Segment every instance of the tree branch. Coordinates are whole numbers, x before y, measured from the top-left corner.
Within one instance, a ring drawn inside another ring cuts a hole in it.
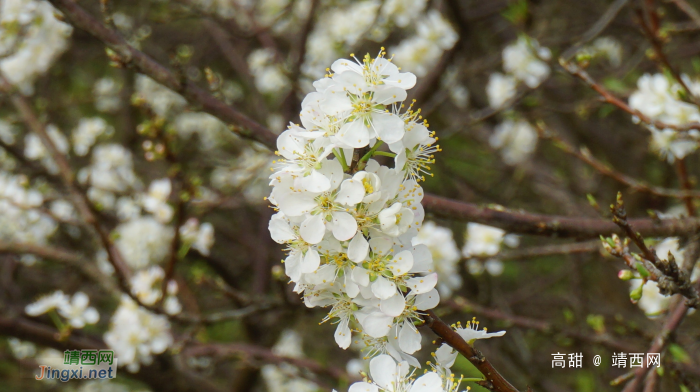
[[[265,127],[230,106],[219,100],[203,89],[189,81],[180,79],[176,75],[147,55],[131,46],[118,34],[108,28],[78,5],[72,0],[48,0],[63,13],[65,17],[72,25],[85,31],[100,40],[117,54],[125,64],[133,66],[138,71],[150,77],[159,83],[181,94],[192,104],[201,106],[203,111],[213,115],[224,121],[241,127],[234,130],[240,136],[257,141],[271,148],[275,146],[277,136]]]
[[[501,228],[511,233],[576,238],[596,238],[602,235],[606,236],[615,233],[621,234],[622,230],[612,222],[604,219],[561,216],[511,211],[500,206],[494,207],[484,207],[439,196],[426,194],[422,202],[426,210],[441,218],[466,221],[480,223]],[[645,236],[660,237],[677,236],[692,233],[700,229],[700,219],[696,218],[670,219],[647,219],[639,218],[629,220],[637,232]]]
[[[428,327],[445,342],[461,354],[473,364],[484,376],[485,380],[478,383],[482,386],[494,392],[518,392],[518,390],[507,381],[493,366],[484,356],[481,352],[470,345],[456,332],[448,325],[439,318],[432,310],[428,310],[423,317],[426,326]]]

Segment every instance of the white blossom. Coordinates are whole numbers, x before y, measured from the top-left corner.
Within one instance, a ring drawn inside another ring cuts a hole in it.
[[[516,165],[524,162],[535,150],[538,136],[536,131],[526,120],[504,120],[501,124],[497,125],[489,140],[491,147],[499,149],[504,162],[510,165]]]

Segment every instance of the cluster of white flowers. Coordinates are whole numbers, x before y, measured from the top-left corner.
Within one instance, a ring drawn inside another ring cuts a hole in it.
[[[517,165],[526,161],[536,149],[538,138],[537,132],[531,124],[525,120],[515,120],[507,119],[496,126],[493,133],[489,139],[490,146],[499,150],[502,158],[505,163],[509,165]]]
[[[503,272],[503,263],[496,257],[500,251],[502,244],[511,247],[517,247],[519,244],[519,239],[516,235],[510,234],[506,234],[504,230],[486,225],[475,223],[469,223],[467,226],[466,241],[461,254],[468,259],[467,264],[470,273],[474,275],[480,275],[485,269],[490,275],[497,276]]]
[[[0,220],[0,240],[11,242],[45,244],[50,236],[57,230],[57,224],[53,218],[39,210],[44,202],[44,197],[40,191],[29,184],[28,179],[21,175],[13,175],[9,173],[0,171]]]
[[[631,108],[637,110],[649,118],[674,126],[700,121],[700,110],[698,106],[683,99],[684,91],[683,87],[677,81],[670,81],[664,74],[645,74],[637,80],[637,90],[629,97],[629,104]],[[645,124],[652,134],[651,145],[652,149],[658,152],[660,156],[672,163],[676,159],[681,159],[697,149],[700,138],[700,132],[693,130],[686,132],[677,132],[670,128],[660,129],[650,124]],[[700,82],[692,80],[686,75],[682,75],[683,80],[693,96],[700,97]],[[632,121],[639,122],[639,118],[635,116]]]
[[[302,71],[307,75],[317,75],[340,53],[339,51],[347,50],[355,45],[372,27],[381,3],[375,0],[353,2],[345,7],[332,7],[319,16],[318,21],[308,38],[306,52]]]
[[[72,135],[73,149],[77,156],[85,156],[96,142],[98,137],[104,134],[107,136],[111,136],[114,131],[113,127],[100,117],[95,117],[93,118],[84,118],[80,120],[78,126],[74,129]]]
[[[153,314],[140,306],[124,293],[121,299],[121,303],[112,317],[109,331],[104,334],[104,339],[108,346],[115,351],[115,357],[119,358],[119,365],[125,365],[130,372],[135,372],[139,370],[141,364],[147,365],[151,364],[153,359],[152,355],[162,353],[173,344],[173,339],[170,329],[170,324],[166,316]]]
[[[58,167],[51,156],[49,152],[45,147],[39,136],[34,133],[28,133],[25,138],[24,156],[30,160],[38,160],[51,174],[58,174]],[[67,153],[70,147],[68,139],[65,136],[55,125],[50,124],[46,126],[46,132],[58,151],[63,154]]]
[[[56,310],[59,315],[68,321],[70,327],[78,329],[82,328],[88,324],[96,324],[99,320],[99,314],[95,308],[88,306],[89,302],[89,298],[84,292],[77,292],[71,297],[59,290],[47,295],[40,297],[37,301],[26,306],[25,311],[27,315],[34,317]]]
[[[212,224],[207,222],[200,225],[199,221],[195,218],[190,218],[181,226],[179,230],[182,242],[206,256],[208,256],[211,248],[214,242],[214,228]]]
[[[537,88],[550,74],[549,65],[545,62],[551,58],[551,53],[548,48],[540,46],[537,40],[531,37],[521,36],[515,43],[505,47],[502,54],[503,62],[503,68],[506,74],[495,73],[490,76],[486,89],[490,106],[495,109],[499,109],[515,96],[518,82],[522,82],[530,88]]]
[[[428,124],[411,105],[405,109],[406,90],[415,86],[416,78],[412,73],[403,73],[381,52],[375,59],[368,55],[361,60],[338,59],[331,67],[332,73],[314,83],[316,91],[308,94],[302,103],[301,122],[303,126],[292,124],[277,140],[279,159],[272,168],[270,201],[278,212],[270,219],[269,228],[273,240],[286,246],[285,272],[295,284],[294,291],[303,295],[307,307],[331,307],[325,320],[337,323],[335,341],[343,350],[351,345],[353,333],[358,333],[369,357],[380,355],[381,361],[396,367],[394,360],[416,367],[421,365],[412,355],[421,348],[421,337],[414,324],[421,316],[421,312],[435,307],[439,303],[438,281],[429,247],[416,240],[424,218],[422,205],[423,191],[418,183],[434,161],[432,153],[439,151],[434,134],[428,130]],[[394,157],[394,168],[381,165],[373,156]],[[385,143],[391,152],[379,150]]]
[[[457,33],[451,25],[442,15],[438,10],[430,10],[425,18],[419,19],[416,23],[416,34],[402,41],[398,46],[391,48],[392,53],[395,55],[395,60],[404,66],[413,70],[417,76],[424,76],[432,69],[440,58],[443,52],[452,48],[457,41],[458,37]],[[425,2],[419,2],[422,7]]]
[[[292,124],[278,139],[278,160],[270,177],[273,190],[269,199],[279,212],[272,217],[269,226],[273,240],[286,245],[289,254],[285,261],[285,272],[296,283],[295,292],[304,294],[306,306],[333,306],[326,320],[339,318],[335,338],[341,348],[350,346],[353,327],[360,326],[374,353],[392,352],[400,361],[409,356],[420,348],[420,336],[412,322],[419,318],[419,312],[436,306],[439,300],[430,252],[426,246],[411,243],[422,223],[424,213],[421,203],[423,191],[417,182],[433,161],[432,153],[438,149],[426,123],[412,107],[402,111],[406,90],[414,86],[416,79],[412,73],[403,73],[382,53],[374,59],[367,55],[362,61],[342,59],[335,61],[331,67],[334,73],[314,83],[317,91],[307,95],[302,104],[301,120],[304,127]],[[385,142],[393,153],[379,152],[395,157],[395,169],[381,165],[371,157]],[[356,149],[372,148],[364,157],[353,160]],[[388,335],[399,336],[388,340]],[[349,165],[355,165],[352,174]]]
[[[49,2],[30,0],[4,0],[0,5],[0,52],[3,58],[0,62],[0,70],[9,81],[17,86],[26,94],[31,94],[33,90],[33,83],[36,77],[46,72],[56,59],[68,47],[68,39],[72,31],[72,27],[56,18],[57,11]]]

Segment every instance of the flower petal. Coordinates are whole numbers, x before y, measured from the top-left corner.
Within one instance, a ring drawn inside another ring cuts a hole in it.
[[[326,230],[324,220],[320,213],[316,215],[310,215],[304,220],[299,228],[299,232],[302,238],[305,241],[310,244],[317,244],[322,241],[324,235]]]

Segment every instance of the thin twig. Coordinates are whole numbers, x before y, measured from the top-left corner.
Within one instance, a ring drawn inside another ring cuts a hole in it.
[[[642,252],[642,258],[650,263],[664,275],[658,277],[657,283],[662,294],[674,294],[678,293],[687,298],[689,307],[696,307],[700,301],[698,292],[693,286],[687,272],[678,267],[672,254],[669,252],[667,259],[663,260],[658,257],[655,251],[647,247],[641,234],[635,231],[633,227],[628,221],[621,194],[619,192],[617,198],[615,205],[611,205],[611,211],[613,215],[613,222],[618,225]]]
[[[616,171],[611,167],[595,158],[588,149],[584,147],[578,150],[572,145],[554,134],[539,127],[538,131],[543,138],[551,140],[555,146],[585,163],[603,175],[611,178],[633,189],[638,192],[647,193],[657,196],[691,200],[692,204],[692,198],[700,198],[700,191],[694,191],[688,186],[684,186],[683,190],[665,188],[651,185]]]

